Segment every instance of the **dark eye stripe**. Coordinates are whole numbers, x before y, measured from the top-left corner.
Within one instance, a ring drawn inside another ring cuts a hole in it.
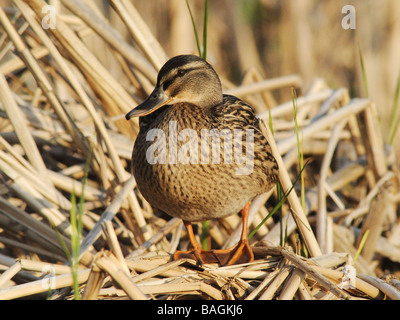
[[[200,68],[196,67],[198,68],[194,68],[182,69],[178,70],[178,72],[170,78],[165,80],[162,85],[164,91],[168,89],[167,88],[178,78],[181,77],[186,74],[192,71]],[[183,75],[182,73],[183,71]]]
[[[164,91],[167,90],[168,87],[172,84],[176,77],[172,77],[174,78],[169,79],[165,81],[164,81],[163,85],[163,89]]]

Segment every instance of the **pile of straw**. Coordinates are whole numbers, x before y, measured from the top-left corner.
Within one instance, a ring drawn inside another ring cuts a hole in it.
[[[178,299],[182,298],[229,299],[400,299],[398,266],[400,262],[399,178],[393,153],[383,143],[375,105],[370,99],[350,98],[347,88],[332,89],[320,78],[295,99],[296,122],[290,88],[301,89],[303,80],[296,75],[265,80],[254,70],[248,73],[243,85],[236,87],[223,78],[224,92],[243,98],[254,106],[260,118],[273,125],[273,139],[268,127],[266,132],[280,165],[280,182],[286,191],[299,173],[299,145],[305,157],[311,160],[305,170],[302,190],[290,193],[280,218],[270,218],[251,240],[257,260],[248,264],[218,268],[214,265],[196,266],[192,260],[170,261],[171,253],[188,245],[180,220],[154,212],[137,191],[129,171],[132,146],[138,131],[138,122],[127,122],[122,116],[153,90],[158,69],[168,58],[130,1],[112,0],[113,6],[129,33],[132,46],[98,12],[79,1],[60,1],[72,12],[66,16],[57,13],[55,29],[42,27],[42,21],[50,22],[42,0],[13,0],[14,7],[0,9],[0,121],[0,299],[30,298],[70,299],[74,281],[80,285],[77,295],[84,299],[109,299],[127,297],[134,299]],[[213,247],[228,247],[237,241],[240,231],[240,220],[238,215],[212,222],[209,232]],[[72,273],[69,256],[76,236],[76,224],[71,218],[71,194],[83,199],[82,235],[78,272]],[[250,229],[254,229],[278,200],[273,190],[255,199],[251,207]],[[99,60],[85,39],[94,32],[100,44],[113,52],[113,62]],[[82,194],[85,163],[93,147],[88,179]],[[123,77],[113,75],[110,64],[117,65]],[[295,125],[301,141],[296,138]]]

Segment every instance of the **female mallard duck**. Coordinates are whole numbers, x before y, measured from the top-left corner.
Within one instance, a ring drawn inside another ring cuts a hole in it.
[[[134,146],[132,157],[132,172],[136,180],[138,188],[146,200],[153,206],[172,216],[181,218],[185,224],[192,247],[191,251],[177,251],[174,255],[174,259],[188,257],[196,260],[200,263],[218,263],[222,265],[250,262],[255,258],[247,240],[247,223],[249,212],[249,201],[270,189],[277,178],[278,167],[267,141],[261,131],[259,122],[252,107],[234,96],[223,95],[219,77],[211,65],[199,57],[192,55],[179,55],[166,62],[159,72],[155,89],[145,101],[127,114],[125,118],[140,117],[140,130]],[[191,222],[221,218],[241,211],[242,220],[242,234],[239,243],[230,249],[205,251],[196,242]]]

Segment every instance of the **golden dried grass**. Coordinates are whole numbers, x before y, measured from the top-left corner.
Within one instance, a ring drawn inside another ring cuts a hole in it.
[[[195,296],[205,299],[400,299],[396,279],[379,280],[387,271],[397,276],[400,259],[399,178],[394,152],[385,148],[375,103],[369,99],[351,98],[345,85],[334,90],[321,78],[305,86],[303,77],[294,75],[265,79],[262,66],[265,62],[256,51],[238,49],[231,54],[237,55],[243,69],[252,61],[253,67],[244,75],[242,85],[236,86],[226,79],[232,74],[222,72],[225,92],[237,95],[251,103],[267,124],[272,116],[274,135],[266,131],[281,168],[280,181],[286,191],[298,173],[297,145],[290,88],[303,89],[297,100],[297,122],[305,156],[313,160],[306,170],[306,207],[302,207],[295,193],[291,193],[281,219],[270,219],[252,239],[256,258],[253,263],[219,268],[213,265],[197,266],[190,260],[170,261],[170,254],[187,243],[181,222],[155,213],[138,193],[129,172],[130,153],[138,130],[137,122],[126,122],[122,116],[151,91],[158,69],[168,56],[154,34],[166,36],[167,30],[151,31],[142,15],[149,10],[148,4],[116,0],[111,1],[115,12],[110,22],[97,10],[79,1],[61,1],[71,13],[57,12],[56,29],[43,29],[39,24],[45,17],[42,0],[13,0],[14,9],[0,8],[0,24],[4,32],[0,42],[0,165],[2,184],[0,188],[0,280],[0,299],[13,299],[35,295],[44,299],[52,288],[66,288],[59,293],[50,295],[50,299],[70,299],[73,278],[60,236],[67,248],[71,247],[70,194],[80,195],[84,164],[92,143],[94,148],[85,194],[80,266],[77,276],[82,299],[108,299],[124,297],[134,299],[178,299]],[[180,7],[173,1],[159,7],[172,10],[171,38],[167,52],[188,52],[195,47],[180,40],[191,26]],[[240,218],[233,216],[213,223],[210,230],[213,246],[230,246],[240,235]],[[274,191],[257,198],[252,204],[249,225],[253,228],[266,216],[271,207],[267,202],[276,202]],[[228,15],[238,39],[246,39],[249,49],[254,38],[239,16],[240,7],[231,6],[220,15]],[[214,27],[222,32],[210,35],[211,46],[227,37],[226,28],[219,20]],[[228,50],[214,50],[217,69],[230,69],[224,62]],[[353,261],[362,238],[368,229],[369,235],[357,260]],[[356,269],[356,276],[346,283],[346,271]],[[127,41],[115,28],[120,24],[119,29],[127,30]],[[288,236],[282,248],[282,229]],[[310,7],[298,7],[307,12]]]

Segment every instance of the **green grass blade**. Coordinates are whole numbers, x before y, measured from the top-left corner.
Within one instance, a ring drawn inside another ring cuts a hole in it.
[[[70,257],[70,263],[72,271],[74,296],[75,300],[80,300],[79,290],[78,273],[79,266],[80,248],[82,236],[83,222],[84,207],[85,197],[85,189],[87,182],[88,175],[93,151],[93,142],[90,147],[89,153],[87,157],[84,169],[84,175],[82,181],[82,188],[81,195],[78,206],[77,205],[76,197],[75,192],[72,192],[71,197],[71,201],[70,222],[72,230],[71,241],[71,249],[72,253]]]
[[[203,29],[203,51],[202,58],[205,60],[207,60],[207,35],[208,17],[208,0],[205,0],[204,18]]]
[[[195,36],[197,46],[200,58],[202,56],[200,43],[196,27],[193,15],[191,10],[190,7],[188,0],[186,0],[186,4],[189,12],[192,24]]]
[[[303,168],[304,161],[303,144],[303,139],[300,139],[299,132],[299,130],[297,118],[297,103],[296,105],[297,97],[296,92],[294,88],[291,88],[292,94],[292,98],[294,115],[295,129],[297,144],[299,166],[299,168]],[[304,174],[301,174],[301,204],[304,211],[305,211],[305,187]]]
[[[400,94],[400,72],[399,70],[395,91],[392,108],[391,109],[391,113],[389,127],[389,144],[392,145],[393,143],[394,138],[400,125],[400,106],[399,102]]]
[[[280,246],[283,246],[284,244],[285,236],[284,238],[283,225],[283,215],[282,206],[280,206],[277,211],[278,211],[280,223]],[[279,182],[277,182],[276,187],[277,191],[277,195],[278,203],[281,201],[284,195],[283,194],[281,186]]]
[[[78,230],[77,221],[76,199],[75,192],[72,192],[71,197],[70,223],[72,228],[71,241],[71,248],[72,254],[70,258],[70,264],[72,271],[73,282],[74,300],[80,300],[79,290],[78,273],[79,260],[80,234]]]
[[[274,133],[274,129],[273,127],[272,116],[271,109],[268,109],[269,115],[269,127],[273,136]]]
[[[360,255],[363,248],[368,237],[369,233],[369,231],[371,230],[367,229],[362,238],[358,249],[353,260],[354,264],[355,264],[358,257]]]
[[[368,81],[366,73],[366,70],[363,57],[360,46],[359,45],[359,50],[360,62],[362,74],[363,82],[366,95],[367,98],[369,98],[369,94]]]
[[[204,250],[209,250],[211,249],[209,245],[209,235],[210,221],[206,220],[208,221],[203,221],[202,224],[201,242],[201,243],[203,251]]]

